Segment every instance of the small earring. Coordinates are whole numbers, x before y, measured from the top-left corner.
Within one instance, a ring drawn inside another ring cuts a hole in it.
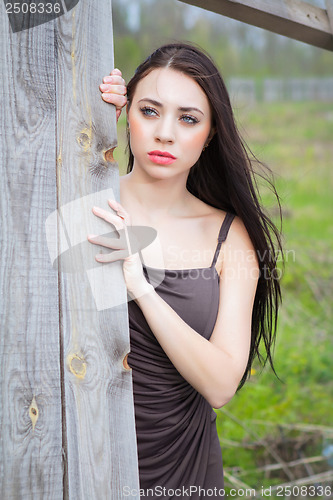
[[[204,151],[209,145],[209,143],[206,143],[204,146],[202,151]]]

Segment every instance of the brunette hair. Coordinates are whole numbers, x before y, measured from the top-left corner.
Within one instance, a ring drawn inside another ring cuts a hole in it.
[[[264,212],[260,202],[260,196],[256,176],[262,177],[267,182],[277,199],[281,226],[282,218],[280,200],[273,183],[267,176],[254,171],[254,162],[272,173],[270,169],[258,161],[243,141],[237,129],[228,93],[220,73],[209,55],[192,45],[184,43],[173,43],[157,48],[137,69],[127,87],[127,95],[129,107],[138,82],[154,69],[167,67],[189,76],[203,89],[210,103],[213,115],[213,125],[216,131],[207,148],[203,150],[200,157],[190,170],[187,181],[187,188],[190,193],[211,206],[233,213],[240,217],[244,224],[258,256],[260,273],[252,312],[251,343],[249,357],[246,369],[237,390],[241,389],[251,372],[251,367],[255,358],[264,366],[268,360],[275,374],[272,356],[275,343],[279,305],[282,301],[277,265],[279,253],[284,266],[284,259],[280,233],[272,221]],[[128,145],[129,157],[127,173],[132,170],[134,157]],[[259,351],[263,342],[265,350],[265,356]],[[278,244],[275,250],[272,234]]]

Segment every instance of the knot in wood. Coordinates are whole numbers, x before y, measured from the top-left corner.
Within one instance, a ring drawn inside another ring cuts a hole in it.
[[[104,157],[107,162],[115,162],[115,160],[113,156],[113,153],[115,149],[115,147],[109,149],[104,152]]]
[[[86,373],[86,363],[83,358],[75,354],[71,355],[69,355],[69,360],[68,358],[69,364],[69,368],[70,370],[77,378],[82,379],[85,377]]]
[[[131,367],[129,365],[127,359],[128,361],[128,352],[123,359],[123,365],[126,370],[131,370]]]
[[[86,150],[90,148],[91,144],[91,140],[89,136],[86,132],[81,132],[78,138],[78,142],[83,149]]]
[[[37,420],[38,420],[39,414],[37,403],[35,397],[36,396],[34,396],[29,407],[29,416],[31,420],[32,424],[32,427],[33,431],[34,431]]]

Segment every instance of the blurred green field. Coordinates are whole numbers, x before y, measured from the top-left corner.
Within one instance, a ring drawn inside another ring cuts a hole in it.
[[[286,258],[285,270],[282,279],[283,303],[280,314],[274,359],[277,372],[282,382],[277,379],[268,366],[262,371],[257,365],[251,378],[242,389],[224,408],[217,410],[217,425],[222,447],[226,474],[226,485],[231,485],[229,475],[238,478],[244,484],[258,489],[283,482],[278,474],[274,477],[255,470],[266,460],[267,448],[250,447],[249,443],[285,438],[288,446],[291,431],[286,427],[277,426],[308,424],[328,427],[324,434],[328,443],[333,442],[332,317],[331,299],[333,290],[332,270],[333,212],[332,192],[333,188],[333,103],[301,102],[259,103],[254,105],[238,104],[235,108],[235,115],[242,135],[256,156],[270,167],[274,174],[274,182],[281,199],[283,214],[283,239]],[[119,144],[115,156],[119,160],[121,175],[126,172],[126,160],[123,152],[125,144],[125,117],[121,117],[118,136]],[[276,201],[266,187],[262,185],[262,197],[264,205],[278,225]],[[318,438],[314,443],[310,440],[305,453],[320,455],[325,442]],[[274,463],[274,457],[270,456],[270,463]],[[299,431],[294,430],[294,436],[298,435]],[[241,470],[250,471],[242,475]]]
[[[256,156],[273,170],[276,189],[280,195],[283,214],[283,238],[286,261],[282,282],[283,302],[280,313],[275,352],[275,368],[283,383],[276,378],[268,366],[260,373],[259,366],[244,387],[226,406],[218,411],[218,427],[226,470],[233,471],[233,467],[244,469],[252,472],[240,476],[245,483],[255,488],[284,482],[279,474],[266,478],[263,472],[254,472],[255,466],[276,462],[267,447],[251,449],[239,446],[228,445],[228,441],[243,443],[257,442],[263,439],[274,444],[274,440],[286,443],[280,454],[286,461],[296,458],[295,450],[289,450],[292,435],[299,440],[301,432],[278,426],[307,424],[330,427],[331,431],[323,432],[324,439],[309,440],[309,447],[302,450],[307,456],[320,455],[326,442],[333,442],[333,389],[332,366],[333,351],[332,338],[332,308],[331,301],[333,289],[332,271],[333,213],[333,104],[321,103],[260,103],[251,107],[238,105],[235,113],[243,136]],[[274,197],[263,187],[263,204],[279,225]],[[323,462],[315,472],[328,469]],[[310,474],[303,469],[305,477]]]

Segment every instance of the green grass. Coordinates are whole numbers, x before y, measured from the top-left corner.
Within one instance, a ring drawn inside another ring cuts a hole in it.
[[[332,266],[333,254],[332,250],[333,232],[332,228],[333,204],[332,199],[333,177],[333,104],[321,103],[289,103],[257,104],[253,108],[245,107],[237,109],[236,114],[240,129],[246,141],[256,156],[273,170],[276,188],[281,198],[283,214],[283,238],[286,257],[285,271],[282,280],[283,303],[280,312],[274,358],[277,372],[283,383],[276,379],[268,367],[255,373],[240,392],[223,408],[217,411],[217,424],[222,446],[225,467],[228,472],[236,467],[246,470],[252,469],[251,473],[239,477],[247,484],[257,489],[286,481],[277,477],[265,478],[263,473],[252,471],[262,461],[260,447],[255,450],[222,444],[228,440],[248,443],[262,439],[269,440],[275,433],[277,442],[280,437],[279,424],[312,424],[331,427],[326,437],[333,438],[332,326],[333,322],[331,299],[333,293]],[[268,189],[262,187],[264,204],[272,214],[276,213],[276,204]],[[319,436],[315,448],[308,448],[307,452],[320,455],[322,443]],[[261,421],[275,425],[261,425],[253,421]],[[268,456],[267,461],[274,464],[274,458]],[[285,436],[290,436],[291,431],[284,430]],[[291,461],[292,450],[288,450]]]
[[[256,156],[270,167],[274,174],[274,182],[281,199],[283,214],[283,237],[286,264],[282,282],[283,303],[280,312],[274,358],[277,372],[283,382],[279,381],[267,366],[261,373],[259,365],[255,365],[256,371],[245,385],[225,407],[217,411],[217,424],[223,452],[225,471],[237,477],[238,469],[252,471],[238,478],[256,490],[286,481],[275,475],[265,478],[264,473],[254,470],[264,459],[265,448],[246,449],[245,443],[256,443],[260,439],[278,441],[282,434],[286,437],[300,437],[300,431],[281,430],[277,427],[281,424],[313,424],[332,428],[333,414],[332,349],[332,308],[330,302],[333,292],[332,266],[333,216],[332,198],[333,178],[333,103],[289,103],[263,103],[250,106],[238,106],[235,113],[242,135]],[[123,151],[125,143],[125,120],[123,116],[120,122],[119,147],[115,155],[121,166],[120,173],[124,174],[126,170],[126,161]],[[276,202],[268,189],[260,182],[264,205],[278,224],[276,216]],[[306,453],[320,454],[322,443],[319,437],[312,448],[308,445]],[[284,460],[294,458],[290,449]],[[268,463],[275,463],[268,453]],[[265,421],[267,425],[255,423],[255,421]],[[327,437],[333,439],[332,431]],[[231,441],[239,445],[231,445]]]

